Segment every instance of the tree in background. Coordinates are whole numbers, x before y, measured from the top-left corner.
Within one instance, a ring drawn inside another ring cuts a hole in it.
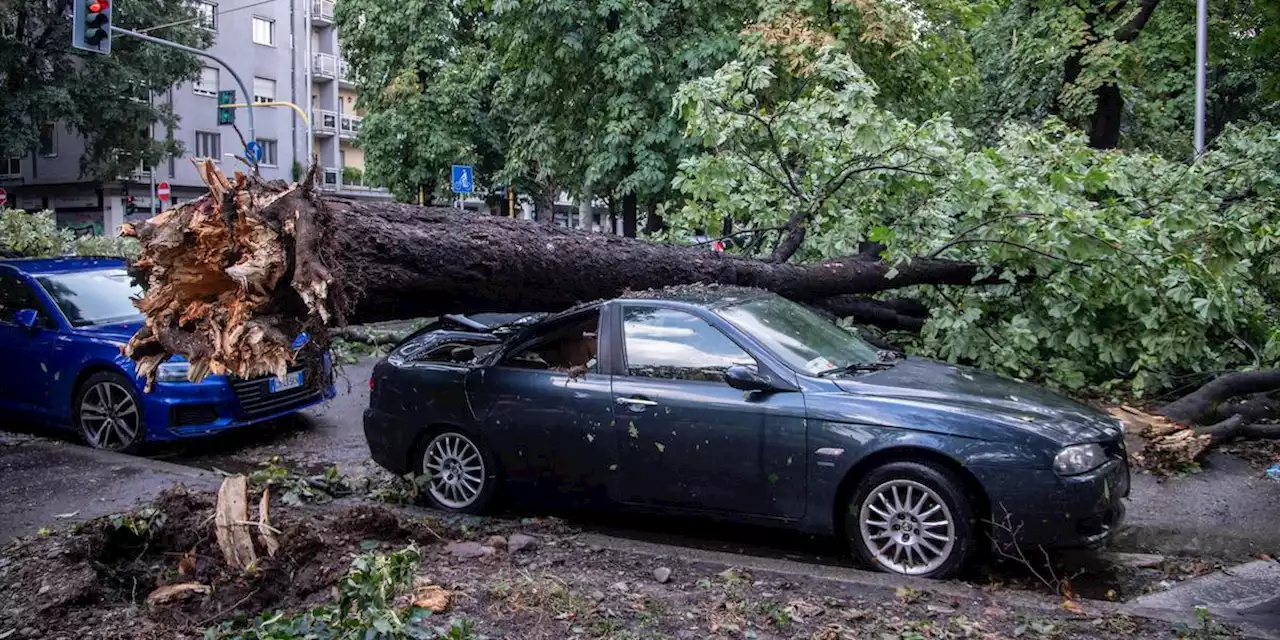
[[[170,136],[158,141],[147,135],[149,127],[160,126],[171,132],[178,119],[167,106],[150,104],[150,96],[167,90],[175,83],[196,78],[201,66],[192,55],[128,38],[114,37],[111,55],[81,54],[71,47],[70,0],[13,0],[0,7],[0,132],[0,157],[22,157],[38,151],[42,127],[59,121],[86,140],[86,152],[81,160],[81,175],[110,181],[134,171],[140,162],[150,167],[166,156],[182,154],[182,146]],[[195,11],[184,3],[155,0],[133,0],[113,8],[113,23],[132,30],[195,18]],[[210,34],[188,23],[158,31],[154,34],[196,47],[208,46]]]
[[[1005,0],[971,36],[982,72],[987,110],[984,132],[992,136],[1010,119],[1038,121],[1053,114],[1084,130],[1093,148],[1144,147],[1182,158],[1190,154],[1193,120],[1196,0],[1057,0],[1050,2],[1027,0]],[[1229,123],[1274,122],[1278,116],[1273,92],[1278,76],[1275,16],[1280,11],[1273,0],[1238,0],[1210,3],[1208,98],[1208,137],[1212,138]]]

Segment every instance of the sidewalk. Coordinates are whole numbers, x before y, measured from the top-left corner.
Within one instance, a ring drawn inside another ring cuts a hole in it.
[[[15,537],[35,534],[43,527],[53,527],[129,510],[139,503],[148,501],[165,488],[180,484],[195,488],[216,489],[221,478],[211,472],[146,458],[95,450],[65,442],[0,431],[0,507],[6,515],[0,521],[0,545]]]

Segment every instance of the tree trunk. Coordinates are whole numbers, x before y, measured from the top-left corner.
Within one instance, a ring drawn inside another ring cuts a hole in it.
[[[534,203],[534,220],[539,223],[550,224],[554,223],[554,203],[555,197],[554,188],[548,186],[539,191],[535,196]]]
[[[146,221],[136,229],[127,225],[124,234],[138,236],[142,253],[132,269],[148,286],[140,305],[147,325],[130,343],[126,352],[139,362],[139,375],[148,376],[172,353],[190,358],[194,377],[229,371],[244,377],[283,372],[295,357],[294,339],[305,331],[322,347],[327,344],[328,327],[347,323],[432,316],[453,312],[557,311],[585,301],[618,296],[624,292],[691,283],[718,283],[765,288],[798,301],[816,302],[832,296],[869,293],[918,284],[974,284],[976,266],[921,258],[900,266],[896,277],[886,278],[891,265],[857,256],[808,265],[775,264],[696,249],[441,208],[321,197],[306,183],[286,188],[283,184],[253,185],[240,173],[233,185],[210,162],[200,167],[212,193]]]
[[[637,237],[638,208],[637,197],[634,193],[629,193],[624,196],[622,204],[622,235],[628,238],[633,238]]]
[[[645,235],[651,235],[659,233],[667,229],[667,225],[661,215],[657,213],[658,204],[655,202],[649,202],[646,207],[647,211],[646,220],[644,231]]]
[[[594,222],[594,216],[592,206],[593,195],[591,191],[590,185],[585,185],[579,200],[579,213],[578,228],[584,230],[592,230]]]

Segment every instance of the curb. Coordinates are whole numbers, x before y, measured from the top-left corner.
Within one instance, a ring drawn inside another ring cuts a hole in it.
[[[958,599],[984,601],[992,598],[991,592],[963,582],[935,580],[888,574],[833,565],[813,564],[778,558],[771,558],[678,546],[620,538],[594,533],[582,533],[575,539],[586,544],[618,552],[633,553],[653,557],[673,557],[690,562],[742,568],[830,581],[891,591],[903,586]],[[1056,613],[1062,612],[1061,600],[1031,592],[1011,590],[1001,590],[998,595],[1001,600],[1024,608]],[[1084,608],[1101,613],[1110,613],[1120,610],[1119,604],[1108,601],[1081,599],[1080,603]]]

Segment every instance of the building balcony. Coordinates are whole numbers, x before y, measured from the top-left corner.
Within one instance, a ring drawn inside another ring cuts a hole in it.
[[[311,18],[314,25],[329,26],[333,24],[335,0],[312,0],[311,7]]]
[[[312,59],[312,70],[313,76],[317,79],[331,80],[336,78],[338,74],[339,60],[335,55],[323,53],[314,53]]]
[[[339,58],[337,76],[340,84],[349,88],[354,87],[355,82],[355,78],[352,73],[349,63],[345,60]]]
[[[322,190],[329,191],[337,191],[339,187],[341,171],[339,169],[331,167],[325,167],[322,173],[321,186]]]
[[[346,140],[350,140],[356,138],[360,130],[363,118],[359,116],[355,116],[343,114],[339,119],[339,137]]]
[[[359,172],[359,177],[351,170],[344,171],[343,169],[335,167],[325,167],[322,173],[320,188],[324,191],[379,197],[389,197],[390,192],[387,188],[363,185],[363,174]],[[344,179],[343,173],[349,174],[354,180]]]
[[[318,137],[328,137],[334,135],[338,132],[339,124],[340,120],[339,115],[336,111],[317,109],[313,109],[311,117],[313,134]]]

